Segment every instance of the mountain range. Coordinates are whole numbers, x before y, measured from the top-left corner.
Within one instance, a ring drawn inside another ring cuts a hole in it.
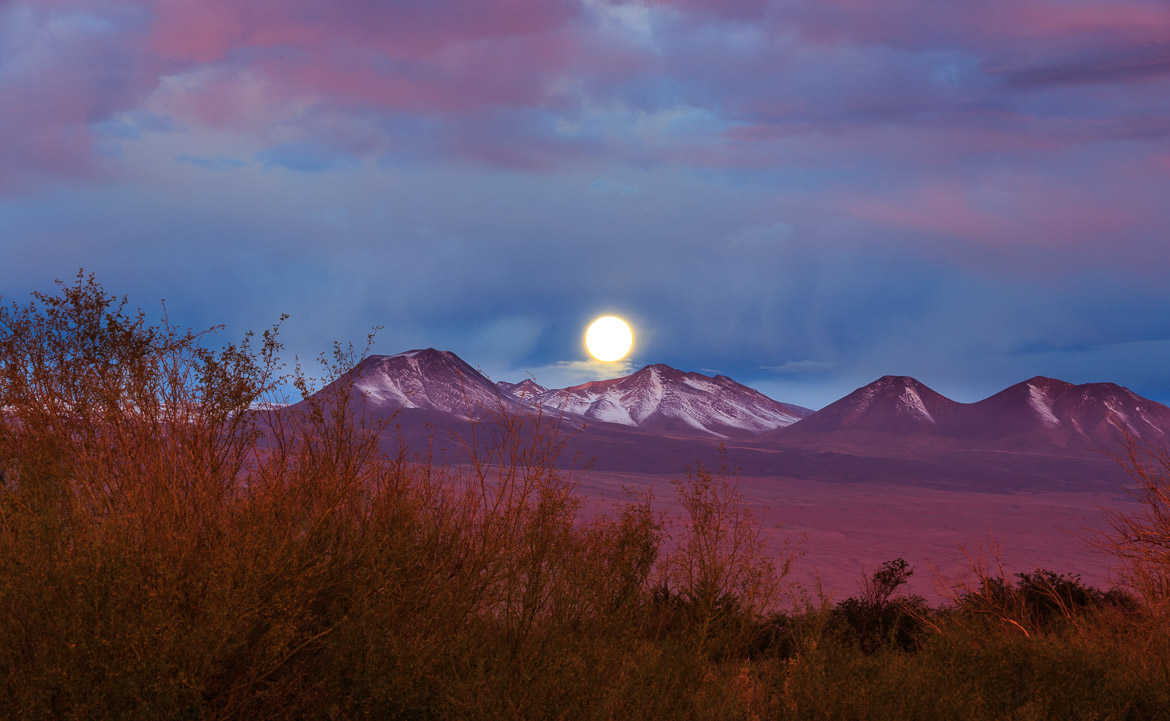
[[[1112,383],[1073,384],[1045,377],[1030,378],[976,403],[956,403],[909,376],[884,376],[815,412],[797,405],[776,401],[727,377],[685,372],[661,364],[649,365],[628,376],[558,389],[545,388],[532,380],[494,383],[449,350],[424,349],[364,359],[342,382],[352,383],[367,412],[393,420],[400,433],[415,440],[440,428],[456,436],[471,423],[489,422],[496,412],[540,413],[560,420],[573,456],[591,458],[596,469],[674,474],[695,463],[717,464],[723,449],[744,474],[827,480],[867,481],[986,489],[1119,485],[1125,476],[1107,454],[1118,450],[1124,433],[1143,444],[1162,446],[1170,442],[1170,408]]]
[[[1170,440],[1170,408],[1112,383],[1091,383],[1076,385],[1055,379],[1038,376],[1012,386],[988,398],[970,404],[955,402],[911,377],[885,376],[812,414],[773,438],[796,442],[804,438],[814,443],[837,442],[889,444],[892,439],[940,444],[1019,450],[1062,449],[1103,449],[1115,444],[1118,436],[1127,433],[1140,443],[1160,445]]]

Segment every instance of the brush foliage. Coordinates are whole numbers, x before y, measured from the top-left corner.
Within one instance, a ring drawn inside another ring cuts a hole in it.
[[[572,473],[554,470],[564,443],[554,417],[500,414],[454,463],[436,464],[424,450],[392,445],[385,425],[368,423],[344,382],[314,394],[307,376],[282,374],[276,330],[209,348],[217,329],[197,332],[149,321],[85,275],[51,293],[0,308],[0,717],[22,719],[143,718],[778,719],[1149,719],[1170,716],[1170,634],[1160,605],[1085,588],[1077,578],[1039,570],[1011,582],[985,573],[940,610],[897,593],[913,571],[901,558],[864,580],[861,595],[838,604],[806,603],[781,613],[791,554],[772,558],[760,526],[740,494],[734,473],[700,467],[676,484],[678,520],[659,516],[649,495],[636,496],[604,515],[585,515]],[[341,379],[359,356],[337,346],[321,368],[326,381]],[[306,396],[291,406],[274,405],[290,381]]]

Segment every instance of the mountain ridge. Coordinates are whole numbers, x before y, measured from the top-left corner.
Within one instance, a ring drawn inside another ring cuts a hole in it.
[[[913,377],[885,375],[817,411],[775,400],[724,375],[709,376],[657,363],[644,366],[630,375],[551,389],[532,380],[493,382],[453,352],[427,348],[365,358],[354,370],[353,386],[369,404],[384,412],[419,409],[475,418],[496,410],[538,407],[546,411],[664,434],[693,434],[722,439],[798,440],[899,437],[989,441],[1017,436],[1043,441],[1045,445],[1088,447],[1106,442],[1113,433],[1128,433],[1143,443],[1170,442],[1170,408],[1109,382],[1077,384],[1037,375],[978,401],[966,404],[946,397]]]
[[[811,409],[776,401],[723,375],[711,376],[679,370],[663,364],[651,364],[625,377],[590,382],[560,389],[546,389],[532,400],[549,410],[564,411],[590,419],[665,432],[698,432],[721,438],[752,436],[764,431],[789,425],[812,413]]]
[[[884,376],[815,412],[776,401],[725,376],[705,376],[654,363],[624,377],[550,390],[531,379],[494,383],[449,350],[421,349],[388,356],[369,356],[338,382],[353,384],[353,409],[388,420],[404,442],[413,447],[436,440],[451,453],[465,453],[468,438],[491,438],[493,433],[473,433],[473,426],[511,415],[541,415],[567,445],[558,464],[569,469],[581,459],[597,471],[678,474],[698,462],[713,468],[728,458],[744,475],[941,488],[973,488],[987,493],[1018,489],[1048,490],[1077,488],[1120,489],[1127,479],[1106,453],[1125,451],[1119,440],[1127,432],[1140,444],[1170,444],[1170,408],[1113,383],[1072,384],[1038,375],[974,403],[955,402],[909,376]]]
[[[1006,447],[1069,447],[1083,449],[1109,446],[1117,435],[1129,435],[1142,444],[1161,444],[1170,441],[1170,407],[1140,396],[1119,385],[1106,382],[1075,384],[1038,375],[976,402],[962,403],[949,399],[913,378],[900,376],[884,376],[788,427],[767,434],[769,439],[797,441],[803,439],[880,442],[897,435],[903,442],[931,440],[962,441],[977,445],[1006,440]]]

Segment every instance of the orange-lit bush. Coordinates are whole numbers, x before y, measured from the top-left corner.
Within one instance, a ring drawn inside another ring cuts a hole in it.
[[[1077,624],[1041,624],[1027,637],[961,606],[941,611],[916,607],[924,632],[910,651],[879,632],[863,647],[837,633],[826,605],[780,614],[775,600],[789,558],[770,558],[732,475],[699,470],[677,486],[683,521],[669,528],[643,496],[601,518],[583,518],[572,475],[554,469],[562,444],[555,417],[504,413],[476,428],[458,463],[435,464],[422,449],[387,449],[386,427],[366,420],[345,379],[356,357],[336,347],[324,390],[288,407],[271,406],[282,383],[275,330],[212,350],[211,335],[148,322],[82,274],[73,283],[0,312],[0,718],[278,718],[641,719],[858,718],[1170,718],[1170,642],[1148,609],[1117,605],[1077,610]],[[308,380],[291,378],[307,395]]]
[[[327,714],[429,715],[530,717],[544,715],[549,703],[602,716],[629,706],[629,695],[654,679],[613,671],[663,661],[643,632],[661,529],[645,498],[609,517],[582,520],[572,481],[553,462],[562,447],[553,418],[504,414],[478,430],[495,435],[489,443],[468,442],[463,463],[442,467],[405,449],[389,455],[381,450],[385,428],[365,421],[347,383],[339,381],[287,408],[268,404],[279,383],[276,330],[217,351],[203,347],[211,336],[150,323],[80,274],[75,283],[0,310],[0,563],[0,695],[14,715],[30,717],[292,717]],[[356,359],[337,349],[327,380],[341,380]]]
[[[1170,449],[1141,446],[1130,434],[1125,434],[1123,450],[1114,457],[1134,482],[1130,493],[1139,504],[1133,511],[1108,511],[1107,518],[1110,528],[1098,538],[1099,547],[1121,559],[1125,582],[1148,602],[1170,609]]]

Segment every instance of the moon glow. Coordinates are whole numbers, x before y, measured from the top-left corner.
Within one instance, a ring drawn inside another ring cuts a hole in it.
[[[591,355],[604,362],[613,362],[619,360],[627,355],[632,347],[633,339],[633,334],[628,324],[621,319],[614,316],[605,316],[595,320],[589,327],[586,333],[585,340],[586,347]]]

